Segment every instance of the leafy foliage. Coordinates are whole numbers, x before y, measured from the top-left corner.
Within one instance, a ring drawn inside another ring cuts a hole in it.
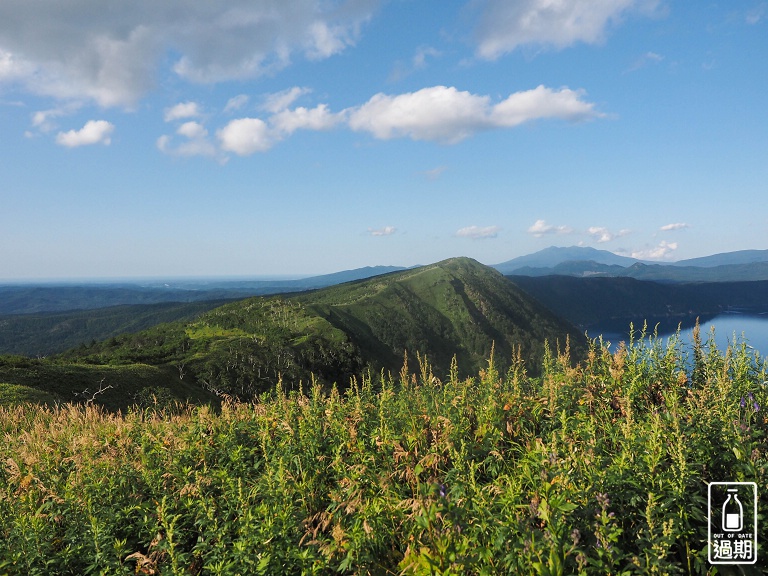
[[[188,407],[182,411],[134,410],[124,415],[104,412],[95,405],[46,408],[19,406],[0,409],[0,574],[534,574],[706,574],[706,482],[726,480],[757,482],[762,502],[768,495],[767,364],[742,344],[719,352],[712,339],[698,338],[692,351],[642,334],[613,353],[601,341],[593,341],[584,360],[575,367],[567,356],[545,350],[538,377],[529,376],[520,360],[501,373],[492,355],[475,377],[461,378],[455,361],[443,378],[423,357],[407,359],[398,376],[363,374],[343,393],[314,384],[287,394],[280,386],[250,403],[224,403],[219,413],[207,407]],[[768,542],[764,511],[759,519],[758,543]],[[214,330],[224,339],[237,336],[218,332],[239,328],[224,321]],[[768,569],[762,548],[754,574]]]

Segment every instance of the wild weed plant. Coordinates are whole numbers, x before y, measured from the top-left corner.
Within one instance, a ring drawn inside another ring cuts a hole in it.
[[[705,343],[697,330],[692,349],[686,349],[678,337],[666,341],[644,332],[612,351],[606,342],[593,341],[585,360],[574,367],[566,350],[546,353],[540,378],[529,377],[520,358],[501,374],[492,357],[476,378],[460,379],[455,364],[446,376],[434,374],[426,358],[406,359],[400,375],[364,374],[342,392],[309,382],[305,390],[286,393],[279,387],[249,403],[226,403],[219,411],[208,407],[146,408],[113,415],[95,406],[15,406],[0,409],[0,574],[184,574],[375,574],[448,575],[471,574],[721,574],[707,562],[707,482],[754,481],[760,498],[758,563],[753,574],[768,568],[765,507],[768,466],[766,363],[743,342],[718,351],[711,336]]]

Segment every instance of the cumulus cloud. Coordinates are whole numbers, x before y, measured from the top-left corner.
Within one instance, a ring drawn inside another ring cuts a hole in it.
[[[565,88],[556,91],[541,85],[535,89],[514,93],[493,108],[492,115],[493,123],[498,126],[511,127],[533,120],[547,118],[555,118],[572,121],[582,121],[605,116],[594,110],[594,104],[580,100],[585,92],[572,90]]]
[[[57,144],[67,147],[77,147],[87,145],[99,144],[108,145],[111,143],[111,135],[114,130],[114,125],[109,122],[102,120],[95,121],[93,120],[88,122],[79,130],[71,130],[67,132],[59,132],[56,138]]]
[[[0,5],[0,79],[21,82],[28,90],[61,98],[90,99],[103,106],[132,106],[154,85],[158,69],[168,53],[178,57],[172,68],[176,74],[188,80],[204,83],[255,77],[284,67],[297,55],[313,59],[329,58],[357,42],[362,25],[373,15],[378,0],[343,0],[332,2],[319,2],[315,0],[279,0],[210,2],[206,0],[139,0],[115,3],[107,11],[99,0],[64,2],[57,0],[4,0]]]
[[[393,226],[386,226],[379,229],[368,229],[369,234],[372,236],[388,236],[393,234],[396,232],[396,228]]]
[[[473,225],[459,229],[456,233],[456,236],[460,237],[469,238],[474,240],[479,239],[496,238],[501,227],[495,225],[483,227]]]
[[[165,122],[170,122],[181,119],[196,117],[200,116],[201,114],[199,105],[195,102],[188,101],[186,102],[177,104],[165,110],[164,117]]]
[[[598,227],[594,226],[588,228],[587,232],[596,242],[601,243],[608,242],[620,237],[627,236],[631,231],[627,229],[622,229],[617,232],[613,232],[605,227]]]
[[[394,96],[378,93],[362,106],[348,110],[350,127],[354,130],[371,132],[378,139],[389,139],[397,137],[408,137],[415,140],[428,140],[451,144],[456,143],[482,130],[513,127],[532,120],[547,118],[555,118],[577,121],[600,117],[593,104],[581,100],[583,93],[565,88],[556,90],[541,86],[531,90],[514,93],[504,100],[494,105],[489,97],[458,90],[454,87],[437,86]]]
[[[678,244],[674,242],[661,241],[657,246],[645,248],[645,249],[634,251],[631,253],[631,257],[643,260],[671,260],[673,253],[678,249]]]
[[[489,96],[479,96],[451,87],[437,86],[423,89],[416,92],[392,96],[381,93],[375,95],[369,101],[358,108],[350,111],[349,125],[353,130],[368,131],[381,140],[397,137],[409,137],[416,140],[436,140],[451,143],[457,142],[467,137],[485,125],[490,103]]]
[[[559,234],[557,235],[574,233],[571,227],[564,225],[556,226],[548,224],[545,220],[539,219],[531,226],[526,231],[536,237],[540,237],[544,235]]]
[[[609,27],[621,21],[630,10],[651,11],[659,4],[658,0],[517,0],[513,2],[506,0],[480,0],[474,5],[479,7],[479,18],[475,33],[478,55],[483,58],[494,59],[523,45],[539,45],[563,48],[578,42],[595,43],[602,41]]]
[[[241,156],[246,156],[258,152],[264,152],[270,149],[274,143],[269,127],[263,120],[256,118],[242,118],[231,121],[223,128],[216,133],[222,149],[227,152],[232,152]]]
[[[245,156],[258,152],[265,152],[272,148],[275,144],[300,129],[318,131],[330,129],[341,121],[342,117],[329,111],[325,103],[311,109],[301,107],[293,109],[287,109],[272,115],[265,120],[258,118],[242,118],[230,121],[227,125],[216,133],[223,150]]]
[[[380,139],[403,137],[451,144],[456,143],[482,130],[511,128],[528,121],[547,118],[558,118],[573,121],[585,120],[602,116],[593,109],[593,104],[583,101],[581,92],[566,89],[554,90],[541,86],[531,90],[515,93],[494,105],[488,96],[477,95],[451,87],[438,86],[393,96],[378,93],[363,105],[334,112],[325,103],[310,107],[289,107],[299,98],[309,93],[309,89],[296,87],[270,95],[260,107],[264,117],[248,117],[232,120],[217,133],[222,150],[244,156],[266,151],[298,130],[321,131],[344,125],[356,131],[365,131]],[[167,121],[197,117],[201,115],[199,106],[193,102],[184,102],[167,109],[165,116]],[[169,150],[169,137],[157,142],[161,150]],[[439,170],[426,176],[436,177],[440,174]],[[229,102],[224,112],[233,110]],[[238,104],[247,100],[238,97]]]
[[[200,123],[196,121],[189,121],[180,125],[175,133],[185,138],[181,144],[174,145],[170,136],[166,135],[160,137],[157,142],[158,149],[165,153],[176,156],[208,156],[213,157],[217,155],[217,151],[216,146],[212,143],[208,137],[208,130]]]
[[[687,223],[671,223],[660,227],[660,231],[670,231],[686,229],[690,227]]]
[[[270,123],[277,132],[284,135],[288,135],[299,129],[304,129],[318,131],[330,129],[342,120],[342,116],[329,111],[327,105],[321,104],[314,108],[310,109],[300,107],[293,109],[287,109],[277,113],[270,118]]]
[[[195,121],[190,121],[183,124],[177,129],[177,133],[191,139],[203,137],[203,136],[207,135],[207,131],[202,124]]]

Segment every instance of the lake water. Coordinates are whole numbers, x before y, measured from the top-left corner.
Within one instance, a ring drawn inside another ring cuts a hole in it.
[[[706,343],[713,326],[715,330],[715,341],[719,350],[724,351],[728,345],[734,343],[734,335],[738,343],[743,341],[759,352],[762,358],[768,356],[768,314],[727,313],[707,319],[701,318],[700,321],[702,342]],[[594,338],[602,334],[604,340],[610,341],[613,351],[620,341],[629,341],[629,325],[621,332],[614,326],[603,329],[593,328],[588,330],[589,338]],[[695,317],[682,323],[680,334],[684,345],[691,345]],[[678,323],[667,322],[659,324],[658,334],[665,339],[676,333]],[[636,336],[642,327],[635,324]],[[649,332],[653,331],[654,324],[649,322]]]

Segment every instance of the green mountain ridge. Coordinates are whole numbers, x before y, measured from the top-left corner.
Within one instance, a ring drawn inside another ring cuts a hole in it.
[[[553,350],[569,339],[575,353],[584,350],[584,337],[572,325],[555,316],[496,271],[468,258],[456,258],[425,267],[396,272],[306,293],[253,298],[229,303],[204,313],[193,320],[167,323],[133,334],[126,334],[90,345],[84,345],[49,360],[36,360],[36,370],[64,374],[51,390],[41,380],[22,381],[9,368],[0,366],[0,383],[29,385],[37,391],[50,392],[58,399],[68,400],[65,366],[80,372],[85,365],[94,371],[93,379],[108,367],[115,376],[122,370],[157,370],[163,374],[156,387],[169,389],[173,398],[190,395],[177,393],[173,387],[191,386],[210,394],[228,394],[246,398],[273,388],[279,383],[290,389],[315,379],[328,385],[335,383],[343,387],[367,368],[397,372],[402,366],[405,353],[415,364],[417,355],[426,355],[439,378],[448,373],[455,355],[462,371],[473,373],[484,366],[493,348],[498,366],[511,365],[516,349],[532,370],[539,366],[546,339]],[[85,388],[86,380],[80,377],[72,380],[73,392]],[[148,378],[134,396],[155,386]],[[121,394],[116,388],[109,395]],[[112,405],[122,406],[112,398]]]
[[[519,348],[524,358],[541,358],[545,339],[554,347],[557,339],[564,346],[565,335],[569,336],[575,347],[583,336],[550,312],[534,302],[499,273],[469,258],[456,258],[404,272],[382,276],[364,283],[352,283],[331,288],[312,296],[295,297],[353,339],[367,357],[377,358],[379,364],[394,369],[402,363],[403,350],[427,352],[435,365],[446,370],[455,354],[460,365],[476,371],[488,357],[494,344],[497,355],[506,362],[511,361],[512,350]]]

